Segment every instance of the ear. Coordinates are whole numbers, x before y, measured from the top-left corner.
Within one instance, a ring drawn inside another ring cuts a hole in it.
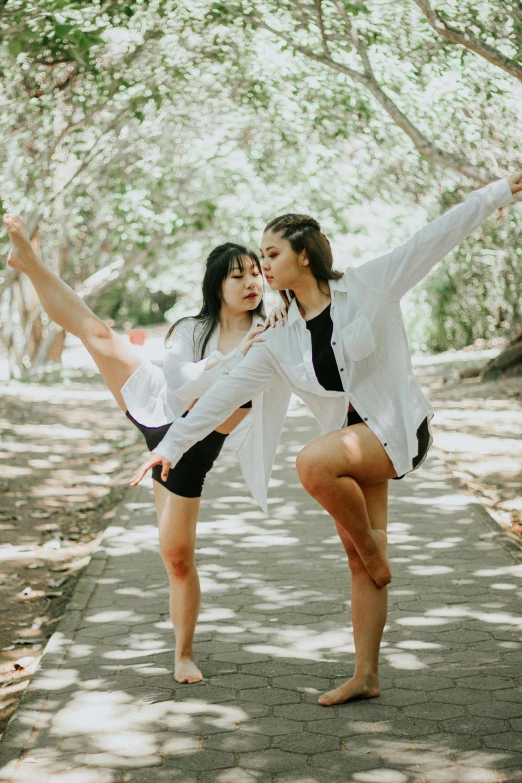
[[[310,264],[306,249],[303,249],[300,254],[300,262],[303,267],[308,267]]]

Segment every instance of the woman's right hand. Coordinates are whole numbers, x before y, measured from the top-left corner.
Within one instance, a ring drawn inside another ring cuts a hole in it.
[[[254,328],[249,331],[239,344],[238,349],[241,353],[245,356],[253,344],[257,342],[263,342],[265,339],[258,336],[266,330],[266,326],[262,325]]]
[[[172,467],[171,462],[165,459],[156,453],[152,452],[144,463],[139,467],[135,473],[132,481],[130,482],[131,486],[137,486],[142,480],[148,471],[150,469],[156,465],[162,465],[161,478],[164,482],[167,480],[169,471]]]

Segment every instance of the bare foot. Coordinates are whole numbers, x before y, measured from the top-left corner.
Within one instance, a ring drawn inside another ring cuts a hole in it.
[[[174,679],[180,683],[194,683],[203,680],[203,675],[191,658],[183,658],[175,662],[175,668]]]
[[[392,581],[392,577],[386,551],[387,547],[387,537],[385,532],[380,530],[372,530],[375,543],[375,547],[364,552],[359,551],[359,555],[372,579],[379,588],[383,588]]]
[[[330,706],[343,703],[352,699],[365,699],[377,697],[380,693],[380,684],[377,676],[369,677],[356,677],[354,676],[336,689],[326,693],[321,696],[318,701],[322,706]]]
[[[12,247],[8,257],[8,265],[14,268],[24,271],[30,266],[39,261],[38,257],[34,251],[29,238],[24,221],[18,216],[11,214],[6,214],[4,217],[4,222],[12,244]]]

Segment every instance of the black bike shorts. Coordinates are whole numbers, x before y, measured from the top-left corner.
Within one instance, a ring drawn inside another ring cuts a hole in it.
[[[220,452],[227,435],[214,431],[186,451],[174,468],[170,470],[166,482],[161,479],[161,465],[154,466],[152,470],[152,476],[154,480],[161,484],[174,494],[188,498],[200,498],[206,476],[212,467]],[[155,447],[159,444],[172,425],[170,423],[159,427],[146,427],[135,420],[127,410],[126,416],[143,433],[149,451],[153,451]]]

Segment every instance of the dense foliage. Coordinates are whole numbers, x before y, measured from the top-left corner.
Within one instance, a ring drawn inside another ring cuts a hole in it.
[[[518,3],[462,0],[375,2],[259,2],[195,0],[180,5],[164,0],[98,0],[86,3],[67,0],[10,0],[0,5],[0,96],[3,104],[0,185],[2,208],[23,212],[45,259],[106,315],[111,301],[119,301],[122,287],[129,287],[129,303],[141,286],[151,304],[151,292],[163,289],[178,292],[181,307],[192,305],[198,294],[202,260],[214,243],[233,237],[256,246],[264,220],[282,210],[297,209],[319,215],[327,232],[341,237],[353,228],[352,207],[395,205],[399,226],[389,225],[396,241],[406,237],[401,217],[421,208],[429,218],[464,197],[468,189],[520,166],[521,12]],[[514,209],[500,220],[494,219],[439,266],[411,300],[417,344],[436,350],[467,344],[475,339],[513,334],[521,313],[520,213]],[[29,285],[8,270],[0,278],[2,337],[17,375],[57,354],[57,336],[40,312]]]

